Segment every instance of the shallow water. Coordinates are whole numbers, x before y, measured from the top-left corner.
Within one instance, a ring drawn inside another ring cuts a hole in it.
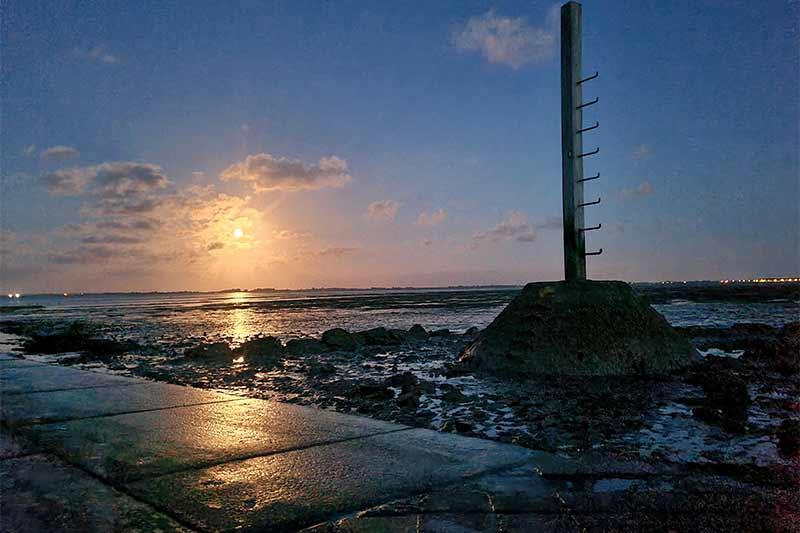
[[[14,311],[0,307],[0,321],[63,323],[79,320],[95,325],[102,335],[131,340],[153,349],[118,357],[111,361],[83,363],[85,367],[117,373],[132,374],[246,395],[346,411],[355,409],[366,415],[451,431],[455,422],[468,424],[470,434],[511,441],[531,447],[576,452],[595,450],[689,463],[717,460],[756,464],[781,463],[770,431],[786,414],[770,407],[779,391],[750,391],[756,401],[749,412],[750,433],[731,435],[692,417],[691,403],[703,395],[699,388],[677,382],[664,385],[644,382],[593,382],[588,385],[544,380],[535,386],[518,387],[503,381],[470,376],[446,377],[441,371],[456,358],[468,339],[458,336],[432,338],[426,342],[348,354],[327,354],[310,357],[289,357],[277,368],[262,368],[240,359],[229,362],[191,362],[180,357],[183,348],[203,342],[224,340],[235,346],[256,335],[274,335],[285,341],[298,337],[317,336],[334,326],[356,331],[380,326],[406,329],[417,322],[429,330],[444,328],[460,333],[473,326],[484,328],[519,291],[513,287],[492,289],[244,292],[201,294],[93,295],[61,297],[22,297],[18,304],[44,307]],[[642,291],[673,326],[727,327],[744,321],[778,326],[800,319],[797,287],[787,287],[783,293],[773,287],[759,298],[757,289],[747,288],[746,298],[737,299],[736,288],[714,288],[713,300],[706,289],[668,287],[668,296],[651,286]],[[378,383],[408,370],[428,386],[415,409],[399,409],[394,402],[354,403],[346,386],[367,381]],[[743,353],[710,348],[701,354],[737,358]],[[309,372],[311,363],[332,365],[334,371],[325,375]],[[79,354],[29,357],[51,361],[67,361]],[[3,337],[6,349],[18,339]]]
[[[202,339],[214,341],[223,340],[236,345],[256,335],[274,335],[285,341],[297,337],[318,336],[326,329],[340,327],[350,330],[364,330],[379,326],[408,329],[412,324],[422,324],[427,330],[445,328],[461,333],[471,326],[486,327],[518,292],[518,288],[494,288],[490,289],[274,291],[262,292],[80,295],[60,296],[31,296],[12,301],[14,305],[42,305],[41,309],[22,310],[12,314],[2,311],[9,309],[0,305],[0,320],[83,320],[98,326],[103,333],[149,345],[176,347]],[[800,319],[800,308],[796,293],[787,288],[786,296],[778,299],[773,292],[766,293],[761,301],[735,300],[735,289],[730,289],[732,301],[699,301],[691,297],[704,294],[687,287],[683,298],[673,298],[653,305],[674,326],[706,326],[727,327],[739,322],[754,322],[777,326]],[[659,291],[647,285],[648,294]]]

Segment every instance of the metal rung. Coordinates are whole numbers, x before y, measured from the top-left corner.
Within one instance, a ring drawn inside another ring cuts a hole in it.
[[[599,100],[599,96],[592,101],[582,104],[576,107],[576,110],[578,110],[591,105],[596,104]]]
[[[600,177],[600,173],[599,172],[594,176],[589,177],[587,178],[583,178],[576,181],[579,183],[580,183],[597,179]]]
[[[601,202],[601,198],[599,197],[596,201],[583,203],[577,205],[579,206],[576,207],[582,207],[599,204]]]
[[[580,154],[577,155],[578,158],[582,158],[588,156],[590,156],[598,153],[599,151],[599,147],[593,151]]]
[[[603,253],[603,249],[601,248],[600,247],[599,251],[593,252],[586,252],[585,251],[584,256],[591,256],[600,255]]]
[[[596,72],[592,75],[586,78],[582,79],[577,82],[576,81],[576,85],[580,85],[584,83],[585,82],[592,80],[598,77],[600,72],[596,71],[594,71]]]
[[[580,228],[579,231],[582,232],[590,231],[595,230],[601,229],[602,225],[603,224],[598,224],[597,226],[584,228]]]
[[[599,127],[599,122],[595,121],[597,122],[592,126],[586,128],[580,129],[576,132],[576,133],[580,134],[584,132],[590,131]]]

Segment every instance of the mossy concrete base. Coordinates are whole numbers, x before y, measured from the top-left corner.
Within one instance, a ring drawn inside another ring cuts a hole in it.
[[[637,375],[664,374],[696,361],[699,355],[690,342],[675,332],[662,315],[654,310],[625,283],[617,281],[591,281],[565,282],[530,282],[521,292],[460,356],[459,365],[468,370],[520,378],[537,375]]]

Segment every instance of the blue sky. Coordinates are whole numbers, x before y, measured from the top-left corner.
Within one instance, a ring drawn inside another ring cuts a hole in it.
[[[346,286],[508,283],[561,278],[559,82],[557,4],[546,2],[308,2],[7,2],[3,4],[2,275],[2,290],[71,290],[215,289],[230,286]],[[586,164],[586,173],[602,173],[585,194],[604,198],[586,217],[604,229],[591,235],[589,248],[603,247],[604,255],[588,260],[591,277],[636,280],[693,279],[795,274],[800,267],[798,193],[799,52],[797,1],[733,2],[586,1],[584,5],[584,70],[602,74],[584,93],[601,101],[584,119],[600,121],[602,127],[584,141],[602,150]],[[231,236],[240,225],[245,237]]]

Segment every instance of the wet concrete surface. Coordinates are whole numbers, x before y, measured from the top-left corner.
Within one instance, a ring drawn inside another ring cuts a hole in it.
[[[0,496],[0,531],[281,531],[307,528],[315,533],[352,531],[477,532],[535,531],[800,531],[800,469],[792,459],[776,464],[655,460],[600,448],[580,451],[546,452],[300,406],[54,366],[0,360]]]
[[[551,455],[524,448],[291,405],[243,398],[165,384],[150,383],[54,366],[46,368],[31,367],[2,369],[2,430],[0,434],[3,531],[66,531],[189,530],[214,531],[231,529],[269,531],[294,530],[403,497],[434,490],[522,464],[548,465],[558,461]],[[60,417],[68,421],[46,423]]]
[[[163,531],[186,532],[191,531],[149,505],[134,499],[52,456],[40,455],[31,455],[0,461],[0,518],[0,530],[4,532],[84,532]]]
[[[62,423],[38,425],[22,428],[21,432],[42,448],[64,454],[73,462],[101,476],[118,481],[124,481],[228,462],[240,459],[406,429],[404,426],[357,417],[341,415],[292,405],[256,400],[229,401],[80,420]]]

